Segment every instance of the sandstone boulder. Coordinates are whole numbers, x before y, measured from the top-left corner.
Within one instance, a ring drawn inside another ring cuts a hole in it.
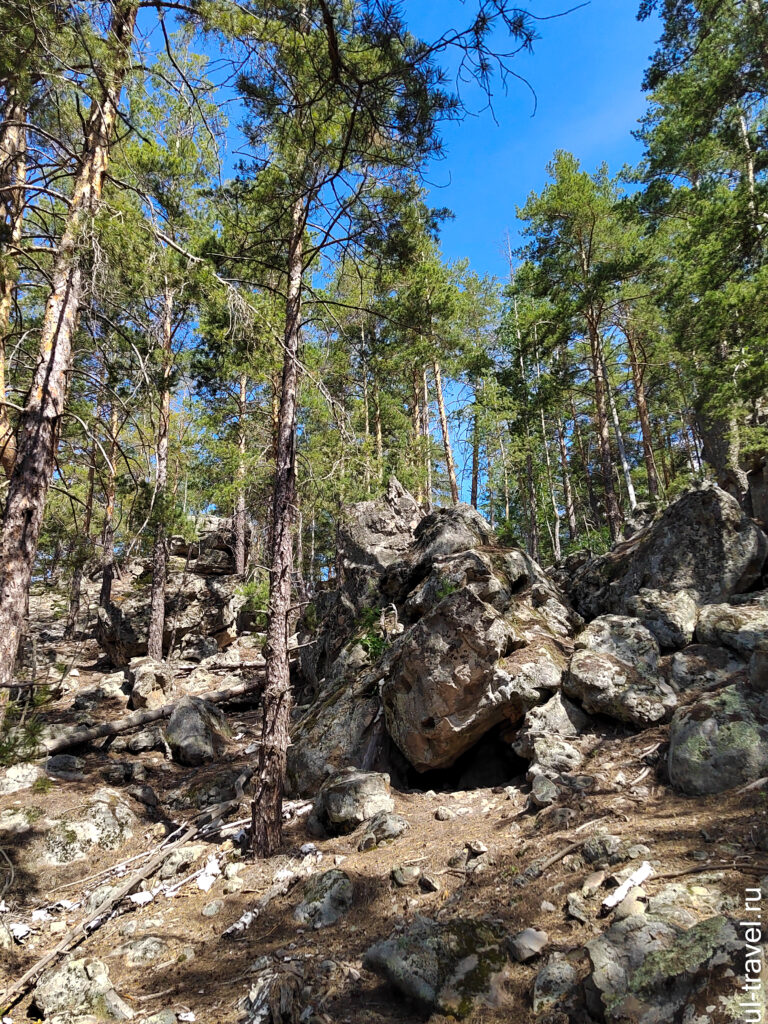
[[[768,651],[768,604],[756,602],[752,604],[714,604],[706,606],[701,610],[696,631],[696,638],[700,643],[722,645],[730,647],[748,660],[755,650]]]
[[[131,689],[130,700],[130,706],[135,709],[148,708],[152,709],[160,707],[172,700],[174,676],[172,668],[166,663],[159,662],[147,657],[131,659],[128,671],[128,678]]]

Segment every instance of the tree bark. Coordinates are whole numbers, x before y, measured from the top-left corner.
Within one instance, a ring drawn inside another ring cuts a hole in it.
[[[26,111],[17,86],[9,84],[7,89],[8,94],[2,118],[6,126],[0,135],[0,182],[5,210],[5,230],[12,246],[17,249],[22,239],[25,198],[26,172],[26,131],[23,125],[26,119]],[[6,379],[6,356],[10,331],[11,316],[17,283],[16,255],[0,260],[0,465],[8,480],[12,474],[16,457],[16,439],[8,413]]]
[[[439,364],[436,360],[433,365],[434,371],[437,402],[446,459],[446,464],[453,505],[459,504],[459,493],[456,475],[455,465],[450,438],[443,393],[441,373]]]
[[[303,267],[303,237],[306,221],[305,200],[301,198],[294,201],[289,253],[282,385],[278,421],[272,517],[272,546],[270,562],[270,590],[266,656],[266,683],[263,698],[263,724],[252,812],[252,847],[255,855],[268,856],[276,852],[282,842],[282,803],[290,721],[291,701],[287,630],[290,612],[293,559],[292,540],[296,485],[295,453],[298,379],[298,354],[301,330]]]
[[[613,392],[608,376],[605,362],[603,359],[603,374],[620,461],[628,497],[630,509],[634,510],[637,505],[637,501],[627,456],[617,408]]]
[[[557,435],[561,466],[566,513],[568,523],[570,540],[574,541],[578,535],[578,528],[568,461],[563,424],[560,418],[557,418]]]
[[[420,505],[424,502],[424,489],[420,461],[421,431],[421,414],[420,383],[417,369],[414,365],[412,372],[412,406],[413,464],[417,477],[416,499]]]
[[[156,450],[155,510],[157,517],[152,559],[152,581],[149,618],[149,629],[147,653],[150,658],[159,661],[163,660],[163,638],[165,623],[165,599],[168,552],[166,513],[170,416],[170,377],[173,359],[172,347],[173,327],[173,292],[166,282],[163,311],[162,334],[162,378],[157,433]]]
[[[476,510],[478,506],[479,475],[480,469],[480,442],[479,419],[476,407],[473,416],[472,443],[472,454],[471,485],[470,504]]]
[[[115,564],[114,535],[114,516],[116,485],[116,476],[115,461],[117,453],[118,415],[116,403],[113,398],[110,411],[110,438],[109,461],[106,490],[105,516],[102,531],[102,548],[103,552],[102,571],[102,579],[99,600],[99,606],[104,608],[111,602],[111,590],[114,577]]]
[[[635,400],[641,431],[645,466],[650,500],[657,500],[659,495],[659,480],[654,457],[652,432],[647,403],[644,381],[644,363],[640,360],[639,344],[634,329],[629,322],[625,328],[625,335],[627,339],[629,356],[635,394]]]
[[[607,406],[607,384],[603,371],[602,344],[598,328],[590,316],[587,320],[595,395],[596,423],[604,490],[605,512],[611,540],[614,544],[619,539],[622,517],[614,485]]]
[[[380,487],[383,483],[384,477],[384,454],[383,433],[381,412],[380,397],[378,386],[374,381],[373,393],[376,441],[377,480]]]
[[[245,421],[247,392],[247,376],[243,373],[240,378],[240,383],[238,407],[238,487],[235,512],[235,569],[237,574],[244,575],[246,571],[246,505],[244,479],[245,481],[246,427]]]
[[[421,410],[421,427],[422,443],[424,447],[424,464],[426,480],[426,507],[429,512],[432,508],[433,476],[430,423],[430,404],[427,371],[425,367],[422,372],[422,388],[423,398]]]
[[[0,687],[11,682],[47,496],[54,467],[55,453],[67,396],[73,349],[73,338],[82,299],[83,280],[82,257],[88,242],[87,221],[97,210],[109,157],[109,145],[116,119],[120,93],[126,75],[138,4],[119,0],[114,4],[109,32],[109,54],[102,69],[100,94],[93,97],[83,152],[75,179],[65,226],[54,258],[51,276],[52,287],[43,316],[38,361],[17,431],[17,454],[7,496],[0,553]],[[0,703],[8,691],[2,688]]]

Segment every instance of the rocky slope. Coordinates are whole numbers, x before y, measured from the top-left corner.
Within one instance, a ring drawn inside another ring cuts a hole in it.
[[[518,550],[500,548],[484,520],[467,505],[425,513],[395,480],[383,500],[352,507],[340,540],[343,574],[337,589],[320,592],[306,612],[295,641],[295,714],[283,854],[256,864],[243,855],[250,772],[258,739],[258,700],[248,694],[217,708],[199,695],[260,680],[260,636],[248,631],[222,523],[181,554],[169,587],[168,663],[148,663],[141,646],[147,591],[138,565],[116,589],[115,607],[73,641],[65,643],[56,596],[35,594],[31,607],[36,665],[45,669],[56,699],[41,710],[44,742],[73,721],[89,726],[176,701],[172,718],[0,772],[0,988],[8,990],[76,925],[78,940],[38,971],[7,1017],[71,1024],[100,1020],[386,1024],[457,1018],[477,1022],[700,1024],[754,1020],[764,993],[753,984],[764,953],[758,911],[768,880],[768,822],[762,781],[768,773],[768,539],[725,492],[709,485],[690,492],[604,557],[578,557],[547,572]]]

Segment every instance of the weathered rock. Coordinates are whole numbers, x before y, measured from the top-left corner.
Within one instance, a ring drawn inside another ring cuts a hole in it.
[[[535,737],[533,741],[533,754],[531,763],[528,770],[528,778],[532,779],[539,775],[555,777],[562,773],[572,772],[579,768],[583,761],[583,757],[580,751],[574,746],[558,736],[548,735]]]
[[[582,734],[589,724],[590,718],[576,705],[557,692],[546,704],[532,708],[526,714],[524,724],[512,744],[513,749],[519,756],[530,759],[535,756],[534,739],[550,736],[555,736],[565,739],[574,738]]]
[[[6,795],[32,788],[36,781],[44,777],[44,773],[36,764],[20,763],[6,769],[0,777],[0,795]]]
[[[311,878],[306,882],[302,901],[294,912],[294,919],[301,924],[319,929],[332,925],[348,912],[352,905],[354,896],[352,882],[346,873],[337,869],[333,869],[322,874]]]
[[[237,617],[247,598],[241,592],[241,582],[238,577],[204,577],[190,573],[170,573],[166,591],[163,649],[166,654],[173,639],[178,646],[188,634],[216,639],[219,647],[227,646],[237,636]],[[136,585],[133,592],[118,606],[114,604],[99,609],[95,636],[115,666],[127,665],[133,658],[146,656],[149,621],[150,589],[148,580],[146,585]]]
[[[747,686],[732,685],[715,694],[705,696],[692,705],[676,712],[671,724],[668,768],[671,784],[680,791],[692,795],[716,793],[750,782],[768,774],[768,695],[755,692]]]
[[[682,590],[671,593],[643,588],[635,595],[627,598],[626,605],[628,612],[640,620],[655,637],[660,647],[666,650],[678,650],[691,643],[697,623],[698,609],[697,602],[688,591]]]
[[[414,885],[420,880],[422,872],[420,866],[411,864],[412,865],[403,865],[393,869],[391,875],[393,883],[399,887],[408,887]]]
[[[475,550],[445,555],[409,599],[411,612],[422,616],[395,644],[380,666],[385,677],[382,693],[388,732],[410,763],[420,771],[449,766],[491,728],[505,720],[518,721],[529,708],[547,699],[559,687],[566,664],[560,649],[569,632],[569,613],[536,565],[518,550],[494,554]],[[434,537],[427,549],[431,550],[439,539]]]
[[[768,650],[755,650],[751,656],[748,668],[748,674],[749,684],[752,689],[757,692],[764,693],[768,692]]]
[[[189,634],[184,638],[181,649],[182,657],[186,660],[196,662],[200,662],[206,659],[214,657],[218,655],[219,649],[218,643],[214,638],[197,634]]]
[[[133,1011],[121,998],[112,985],[106,965],[102,961],[91,959],[75,959],[45,972],[36,985],[34,992],[34,1003],[43,1014],[46,1021],[55,1021],[61,1024],[77,1015],[94,1014],[98,1020],[131,1020],[134,1016]]]
[[[174,690],[174,676],[172,668],[167,664],[147,657],[131,659],[128,671],[128,678],[131,689],[130,706],[135,709],[160,707],[171,700]]]
[[[70,754],[59,754],[48,758],[45,764],[45,770],[47,775],[65,779],[82,778],[81,770],[86,765],[83,759]]]
[[[669,717],[677,703],[674,691],[659,673],[659,647],[655,638],[639,620],[617,615],[605,615],[594,620],[577,638],[564,690],[569,696],[578,698],[587,711],[603,714],[642,728],[664,720]]]
[[[400,836],[410,827],[408,821],[401,816],[383,810],[364,823],[363,836],[359,844],[359,850],[371,849],[382,843],[396,839]]]
[[[513,936],[509,941],[510,954],[519,962],[525,962],[540,954],[548,942],[548,936],[546,932],[532,928],[528,928]]]
[[[533,996],[533,1008],[534,1014],[539,1014],[558,1005],[570,997],[576,988],[577,976],[574,967],[563,958],[562,954],[554,954],[549,959],[545,966],[540,970],[535,980]]]
[[[394,802],[390,793],[390,780],[388,774],[367,772],[352,768],[348,768],[331,776],[322,786],[315,801],[314,814],[320,824],[332,834],[343,834],[353,831],[362,823],[380,812],[388,812],[394,810]]]
[[[557,801],[560,794],[556,785],[544,775],[534,775],[531,790],[531,801],[536,807],[543,808],[549,806]]]
[[[148,964],[162,958],[167,958],[170,948],[163,939],[155,935],[147,935],[124,944],[118,947],[115,952],[124,957],[127,963],[132,966]]]
[[[697,688],[706,689],[724,683],[731,677],[745,669],[745,662],[729,648],[700,644],[693,644],[664,660],[662,670],[669,683],[679,692]]]
[[[588,619],[607,613],[629,612],[628,602],[644,588],[671,593],[687,590],[698,604],[727,600],[731,595],[745,592],[759,579],[768,554],[768,538],[743,512],[735,499],[715,485],[705,484],[684,494],[664,511],[652,524],[606,554],[590,560],[571,575],[563,574],[562,583],[578,612]]]
[[[168,722],[166,729],[165,736],[174,758],[181,764],[195,766],[212,761],[222,752],[231,733],[223,713],[214,705],[195,697],[187,696],[178,702]]]
[[[661,921],[650,921],[644,916],[631,916],[615,924],[603,935],[586,944],[593,970],[585,983],[587,1008],[593,1016],[610,1024],[631,1020],[639,1024],[677,1024],[684,1009],[688,1020],[711,1024],[742,1024],[749,1019],[744,1013],[744,974],[745,944],[735,923],[724,917],[709,918],[684,932]]]
[[[97,791],[89,801],[70,817],[55,822],[45,836],[46,858],[47,862],[54,865],[63,865],[86,858],[92,847],[97,846],[107,850],[117,850],[132,836],[136,821],[135,815],[114,791],[105,788]]]
[[[463,1019],[470,1015],[476,1005],[498,1005],[501,987],[508,971],[508,958],[504,948],[506,935],[498,925],[478,920],[458,920],[437,922],[417,917],[404,933],[394,935],[370,948],[364,957],[364,966],[385,978],[405,997],[413,1001],[427,1013],[437,1012]]]
[[[747,659],[757,650],[768,651],[768,606],[757,604],[751,605],[714,604],[702,608],[696,630],[696,638],[701,643],[723,645],[733,649]]]

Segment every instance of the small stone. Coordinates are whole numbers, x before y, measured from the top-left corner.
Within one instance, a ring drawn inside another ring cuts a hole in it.
[[[550,902],[545,900],[541,904],[541,908],[542,912],[552,913],[556,911],[555,905]]]
[[[425,892],[432,893],[441,892],[441,885],[437,877],[432,874],[427,873],[423,873],[419,879],[419,887]]]
[[[582,923],[588,923],[589,919],[587,908],[580,894],[575,892],[567,894],[567,911],[569,916]]]
[[[416,865],[404,865],[394,869],[391,876],[394,883],[400,887],[407,887],[416,884],[419,880],[422,873],[420,868]]]
[[[243,870],[244,866],[242,863],[230,863],[225,866],[223,873],[226,880],[230,880],[236,877]]]
[[[533,1004],[534,1015],[559,1004],[576,986],[576,970],[559,954],[554,954],[539,972],[534,985]]]
[[[528,928],[520,932],[509,940],[509,949],[512,956],[519,962],[525,962],[540,954],[548,942],[548,936],[546,932],[532,928]]]
[[[446,821],[454,819],[456,817],[456,813],[445,805],[440,805],[435,812],[435,819],[439,821]]]
[[[646,895],[645,891],[640,887],[633,887],[617,907],[615,913],[615,920],[622,920],[628,917],[644,914],[646,910],[643,900]]]
[[[597,871],[591,873],[583,882],[581,890],[582,895],[586,897],[595,893],[604,883],[606,876],[606,871]]]
[[[224,901],[216,899],[210,902],[205,905],[202,910],[202,915],[207,918],[215,916],[220,913],[224,906]]]
[[[543,775],[536,775],[533,780],[530,797],[532,802],[536,807],[543,808],[547,807],[554,803],[559,797],[559,791],[557,786],[548,778]]]
[[[480,840],[471,840],[466,843],[466,848],[471,856],[480,856],[488,852],[488,848],[485,843]]]
[[[232,894],[241,891],[244,887],[244,880],[238,876],[234,876],[224,882],[223,891],[226,894]]]
[[[583,853],[586,860],[592,863],[603,861],[607,861],[610,863],[616,863],[617,859],[622,859],[618,856],[621,845],[621,841],[619,837],[611,835],[604,835],[591,837],[584,843],[583,849]]]

